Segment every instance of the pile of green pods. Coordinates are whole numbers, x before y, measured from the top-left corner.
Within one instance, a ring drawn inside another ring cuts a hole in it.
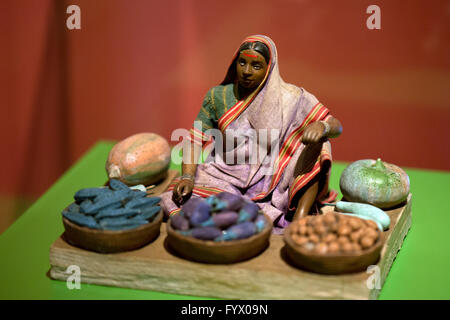
[[[160,210],[159,203],[161,199],[158,197],[146,197],[146,192],[132,189],[117,179],[111,179],[109,182],[109,187],[87,188],[77,191],[74,196],[75,202],[62,211],[62,215],[75,224],[93,229],[106,230],[112,230],[116,231],[133,229],[152,221]]]

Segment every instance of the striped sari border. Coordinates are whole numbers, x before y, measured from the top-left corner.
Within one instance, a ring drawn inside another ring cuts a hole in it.
[[[289,204],[290,204],[295,194],[309,182],[319,173],[321,168],[320,161],[319,159],[315,164],[312,170],[307,173],[300,176],[296,177],[292,186],[289,191]]]
[[[242,101],[239,101],[231,108],[219,119],[218,124],[219,129],[223,132],[228,126],[237,116],[239,114],[242,112],[241,107],[244,103],[244,101],[240,100]]]
[[[315,121],[321,120],[329,114],[328,109],[320,103],[317,103],[312,109],[300,126],[292,132],[286,140],[282,147],[278,157],[275,163],[277,170],[272,179],[271,183],[267,192],[263,192],[254,197],[252,200],[258,200],[262,199],[273,190],[281,178],[283,172],[286,167],[291,159],[293,155],[301,143],[301,137],[303,132],[307,125]]]
[[[174,215],[179,214],[179,213],[181,210],[181,208],[177,208],[173,210],[168,213],[169,217],[173,216]]]
[[[294,181],[289,191],[289,199],[288,204],[291,209],[291,202],[297,192],[301,189],[315,177],[321,171],[322,165],[325,161],[331,161],[331,157],[329,153],[324,149],[322,149],[321,153],[318,158],[313,167],[312,170],[305,174],[298,176]]]
[[[225,191],[219,188],[208,187],[198,186],[194,186],[193,190],[193,194],[195,194],[204,198],[223,192]],[[175,179],[169,186],[167,190],[168,191],[173,191],[173,190],[176,185],[180,180],[181,179]]]
[[[196,144],[204,148],[213,142],[212,136],[209,135],[201,131],[194,127],[189,130],[190,134],[187,136],[187,140]]]
[[[235,120],[250,104],[259,92],[265,83],[267,79],[270,72],[273,60],[273,56],[272,49],[271,45],[265,38],[256,36],[252,36],[245,39],[241,44],[241,45],[246,42],[253,42],[258,41],[263,43],[269,48],[270,54],[270,59],[268,65],[266,74],[263,80],[258,88],[245,100],[238,101],[235,105],[231,108],[219,119],[218,124],[220,131],[224,132],[231,122]],[[238,51],[236,51],[232,61],[237,57]]]
[[[322,118],[324,114],[329,111],[323,109],[327,108],[320,106],[317,113],[314,114],[311,119],[298,129],[283,150],[282,147],[282,153],[280,156],[280,164],[281,164],[277,173],[276,180],[272,180],[276,184],[281,177],[282,173],[284,169],[287,165],[292,157],[295,151],[301,143],[301,136],[306,126],[310,123]]]

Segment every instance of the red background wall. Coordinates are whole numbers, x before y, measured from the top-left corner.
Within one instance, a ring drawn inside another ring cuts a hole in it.
[[[0,100],[3,118],[1,129],[2,143],[0,194],[11,199],[37,197],[51,185],[59,176],[99,139],[119,140],[138,132],[155,132],[169,139],[173,129],[190,127],[207,90],[222,80],[232,55],[242,39],[251,34],[266,34],[274,40],[278,48],[281,74],[285,81],[304,87],[318,97],[344,125],[343,135],[333,142],[333,155],[336,160],[349,161],[378,157],[401,166],[450,170],[450,150],[448,146],[450,115],[450,1],[399,0],[383,1],[350,0],[220,1],[194,0],[173,1],[79,0],[68,1],[56,0],[13,0],[0,2]],[[67,30],[66,25],[66,7],[76,3],[81,9],[81,30]],[[381,30],[367,30],[366,25],[366,7],[376,3],[381,9]]]

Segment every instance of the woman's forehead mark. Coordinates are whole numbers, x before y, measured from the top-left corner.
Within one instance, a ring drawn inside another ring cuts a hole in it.
[[[250,54],[243,52],[242,53],[246,56],[254,58],[258,58],[258,56],[256,55]]]

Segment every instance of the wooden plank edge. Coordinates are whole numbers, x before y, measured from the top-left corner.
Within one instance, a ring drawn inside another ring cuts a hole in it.
[[[409,194],[407,200],[407,204],[399,216],[397,221],[393,232],[387,240],[387,243],[382,252],[382,256],[378,265],[380,269],[380,289],[374,288],[370,290],[369,297],[370,300],[376,300],[380,294],[393,263],[397,255],[398,251],[400,251],[404,240],[411,226],[412,222],[412,196],[413,195]]]
[[[299,279],[296,275],[289,277],[268,271],[253,273],[241,268],[231,268],[224,266],[212,270],[204,268],[199,275],[197,268],[187,267],[185,261],[169,264],[165,261],[159,262],[129,264],[131,263],[115,259],[109,260],[107,256],[101,256],[101,261],[93,261],[92,256],[78,253],[76,263],[81,268],[81,282],[86,283],[137,289],[143,289],[178,294],[227,299],[361,299],[367,299],[367,291],[343,290],[345,284],[344,279],[351,279],[352,275],[336,276],[326,276],[308,272],[307,277]],[[64,272],[69,265],[74,263],[73,251],[59,248],[56,252],[51,253],[51,266],[50,275],[53,279],[65,281],[70,276]],[[108,268],[114,269],[115,279],[111,278]],[[217,276],[217,269],[221,269],[226,276]],[[131,274],[126,272],[132,268]],[[137,278],[136,274],[141,274]]]

